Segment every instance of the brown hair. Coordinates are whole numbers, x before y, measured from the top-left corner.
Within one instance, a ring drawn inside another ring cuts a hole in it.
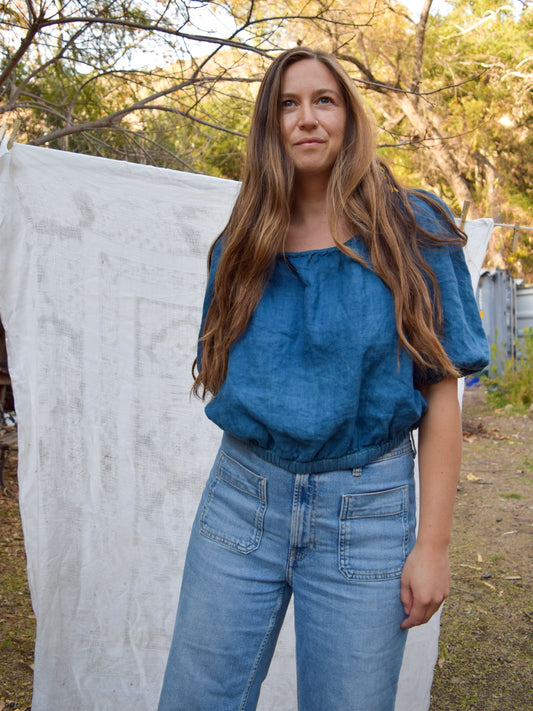
[[[283,252],[290,219],[294,172],[283,148],[280,130],[280,96],[283,73],[289,65],[305,59],[316,59],[326,66],[339,84],[345,101],[347,117],[343,144],[331,172],[327,197],[331,232],[338,248],[353,259],[363,260],[338,238],[337,225],[341,216],[366,245],[370,253],[373,269],[393,293],[399,345],[408,351],[416,365],[422,369],[435,368],[444,375],[458,375],[439,341],[442,317],[438,284],[432,270],[421,256],[420,243],[437,244],[445,241],[464,245],[466,237],[455,225],[440,203],[425,195],[421,196],[449,226],[446,236],[430,233],[417,226],[409,198],[412,193],[398,183],[387,166],[376,154],[375,127],[351,79],[336,60],[326,53],[299,47],[283,52],[272,62],[261,83],[252,118],[240,192],[227,225],[217,240],[223,239],[223,249],[216,275],[213,297],[207,313],[201,338],[202,346],[201,367],[195,378],[193,392],[205,399],[207,391],[215,395],[226,378],[230,346],[244,331],[260,299],[278,253]],[[213,244],[207,261],[211,266]]]

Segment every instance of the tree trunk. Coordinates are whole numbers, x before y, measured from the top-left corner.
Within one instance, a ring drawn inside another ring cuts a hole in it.
[[[413,96],[405,94],[395,94],[390,97],[401,110],[409,121],[418,135],[426,140],[431,139],[431,152],[444,177],[452,189],[461,208],[465,201],[470,202],[469,218],[475,218],[480,216],[474,202],[474,197],[470,186],[447,143],[429,117],[424,114],[420,105],[416,103]]]

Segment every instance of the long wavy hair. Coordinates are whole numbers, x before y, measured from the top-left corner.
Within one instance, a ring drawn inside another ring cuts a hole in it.
[[[455,225],[441,205],[424,194],[419,194],[446,223],[448,228],[446,236],[426,232],[418,226],[408,197],[415,192],[400,185],[384,162],[377,156],[375,126],[349,76],[332,56],[324,52],[300,47],[282,52],[270,65],[261,83],[252,118],[240,191],[228,223],[211,248],[208,259],[209,268],[215,243],[223,239],[223,249],[216,274],[213,297],[207,312],[201,337],[201,366],[194,379],[193,392],[204,399],[207,393],[216,394],[226,378],[230,347],[244,331],[262,295],[278,254],[283,252],[290,221],[293,196],[294,168],[284,149],[280,129],[280,100],[282,77],[288,66],[305,59],[321,61],[337,81],[344,98],[347,117],[343,144],[330,175],[327,192],[328,217],[332,235],[338,249],[353,259],[362,262],[361,258],[340,239],[337,227],[342,217],[349,227],[365,244],[370,254],[373,269],[390,290],[394,298],[395,316],[400,348],[404,348],[420,369],[436,369],[443,375],[458,375],[439,340],[442,324],[439,286],[433,272],[421,255],[421,245],[438,245],[444,241],[464,245],[467,237]]]

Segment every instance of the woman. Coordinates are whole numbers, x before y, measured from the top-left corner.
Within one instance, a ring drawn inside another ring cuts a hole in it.
[[[428,621],[449,593],[448,541],[460,462],[461,430],[456,377],[485,367],[487,349],[462,252],[465,239],[440,201],[426,193],[404,190],[376,156],[373,127],[349,77],[330,55],[296,47],[278,56],[264,76],[254,111],[241,191],[225,231],[212,247],[194,390],[212,396],[205,413],[224,430],[223,441],[200,505],[190,541],[174,635],[160,702],[160,711],[233,711],[255,708],[290,597],[294,595],[299,710],[304,711],[391,711],[393,707],[407,629]],[[412,429],[419,427],[420,501],[419,534],[415,543]]]

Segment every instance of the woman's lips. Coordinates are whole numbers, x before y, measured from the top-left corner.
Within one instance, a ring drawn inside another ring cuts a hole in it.
[[[317,144],[321,144],[325,142],[323,139],[317,138],[307,138],[299,141],[294,145],[298,145]]]

